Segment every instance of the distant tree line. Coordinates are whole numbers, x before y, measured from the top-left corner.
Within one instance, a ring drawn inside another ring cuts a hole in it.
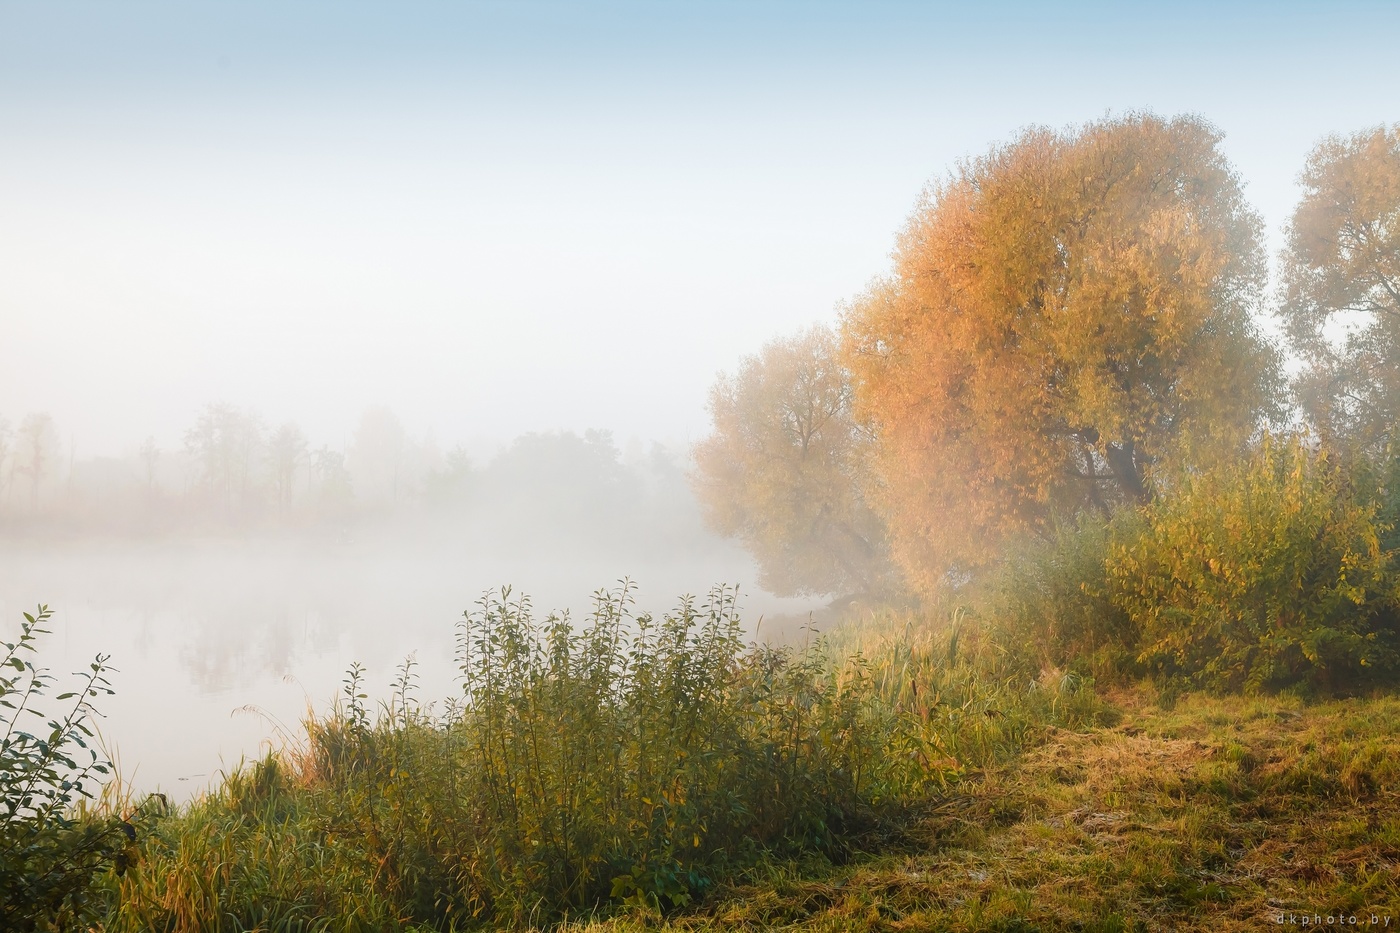
[[[62,443],[53,418],[45,413],[27,415],[16,429],[0,418],[0,533],[43,528],[48,533],[71,531],[163,532],[306,528],[346,529],[351,524],[404,519],[489,529],[499,538],[539,539],[542,533],[616,536],[640,531],[682,539],[705,535],[681,459],[658,443],[648,452],[635,442],[624,456],[606,431],[538,433],[523,435],[478,466],[460,446],[442,453],[431,436],[414,437],[394,414],[383,407],[366,410],[345,447],[314,446],[301,426],[288,422],[272,428],[253,412],[225,403],[205,405],[178,444],[164,449],[150,436],[126,456],[77,459]]]

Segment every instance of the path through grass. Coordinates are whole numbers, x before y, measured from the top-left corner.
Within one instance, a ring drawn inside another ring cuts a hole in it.
[[[842,867],[783,872],[722,892],[702,914],[672,919],[664,928],[695,931],[746,929],[832,930],[1073,931],[1209,929],[1217,933],[1303,926],[1303,918],[1351,920],[1360,928],[1400,928],[1400,698],[1351,699],[1306,706],[1288,698],[1186,698],[1163,710],[1140,689],[1110,697],[1122,718],[1112,727],[1052,732],[1047,741],[1012,763],[992,768],[926,813],[910,831],[914,842],[900,853],[867,857]],[[596,933],[619,933],[657,924],[625,918],[586,927]]]

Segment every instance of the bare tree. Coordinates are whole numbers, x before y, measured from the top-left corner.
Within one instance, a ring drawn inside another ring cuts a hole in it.
[[[144,465],[149,493],[154,493],[156,488],[156,468],[160,453],[153,436],[148,436],[139,449],[138,453]]]
[[[185,433],[186,449],[198,464],[200,485],[211,495],[221,508],[230,513],[246,507],[252,491],[255,456],[261,445],[262,428],[258,418],[226,404],[213,404],[206,407],[195,426]]]
[[[19,473],[29,477],[31,508],[37,508],[40,487],[58,453],[59,442],[53,419],[47,412],[28,414],[19,427],[19,448],[16,452]]]
[[[303,431],[294,423],[287,423],[278,428],[270,437],[267,444],[267,456],[272,488],[279,510],[284,511],[290,506],[294,489],[295,476],[299,467],[307,457],[308,449],[307,439]]]

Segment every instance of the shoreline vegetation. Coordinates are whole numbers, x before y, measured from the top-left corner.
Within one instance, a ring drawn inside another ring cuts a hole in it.
[[[53,786],[77,807],[47,831],[58,844],[24,850],[63,895],[28,919],[10,898],[7,928],[123,931],[564,929],[573,930],[1149,930],[1207,921],[1228,931],[1299,915],[1395,916],[1400,900],[1400,697],[1378,690],[1340,699],[1314,692],[1185,692],[1126,677],[1095,679],[1083,669],[1036,668],[1037,652],[1006,647],[997,628],[961,610],[931,629],[912,615],[845,624],[796,648],[742,644],[733,590],[721,589],[658,618],[632,614],[625,586],[598,594],[594,614],[582,623],[536,612],[508,588],[483,598],[458,627],[462,697],[424,706],[416,695],[412,661],[401,664],[392,696],[370,710],[361,666],[350,669],[334,710],[307,720],[304,741],[240,766],[209,794],[173,808],[157,795],[134,801],[115,779],[84,804],[59,780]],[[11,821],[6,859],[20,851]]]
[[[1037,128],[960,165],[922,198],[897,244],[892,271],[844,309],[841,325],[774,342],[718,382],[710,399],[715,433],[697,445],[689,481],[710,528],[744,543],[773,595],[841,595],[839,625],[796,646],[746,643],[733,589],[720,588],[658,616],[635,611],[629,583],[599,594],[587,619],[541,613],[508,588],[486,595],[459,623],[456,696],[424,706],[408,660],[389,699],[371,708],[364,667],[352,665],[335,709],[305,721],[305,741],[241,766],[207,795],[178,808],[105,785],[88,722],[107,689],[98,655],[81,691],[51,697],[52,677],[34,660],[49,612],[31,613],[0,667],[5,735],[0,773],[0,929],[145,933],[534,929],[1091,931],[1400,925],[1400,459],[1400,126],[1323,140],[1309,160],[1271,306],[1261,225],[1208,122],[1135,113],[1059,131]],[[584,548],[658,530],[644,503],[673,501],[680,470],[663,455],[624,485],[610,439],[533,438],[514,463],[551,465],[518,501],[572,516]],[[231,508],[237,484],[214,440],[233,436],[211,420],[203,494]],[[608,499],[572,502],[553,478],[590,459]],[[38,513],[45,422],[26,419],[32,513]],[[1268,306],[1280,316],[1300,372],[1286,380],[1283,349],[1260,326]],[[629,526],[583,506],[628,504]],[[515,541],[545,547],[525,522]]]
[[[458,695],[425,706],[407,660],[388,699],[371,709],[364,667],[351,666],[334,709],[305,721],[305,741],[241,766],[210,793],[182,807],[93,787],[106,764],[85,744],[106,684],[100,655],[83,690],[53,697],[69,711],[25,733],[54,679],[35,660],[49,611],[30,614],[5,663],[4,920],[7,928],[121,931],[587,929],[1166,929],[1197,921],[1240,930],[1286,915],[1394,916],[1400,900],[1400,741],[1396,732],[1397,551],[1395,461],[1343,455],[1296,438],[1263,436],[1249,457],[1182,477],[1149,504],[1104,518],[1082,516],[941,604],[915,608],[847,606],[846,620],[793,646],[745,643],[734,589],[720,588],[658,617],[634,611],[630,583],[597,594],[591,616],[542,615],[509,587],[487,595],[458,623]]]
[[[549,925],[596,914],[674,915],[710,901],[713,892],[771,866],[808,858],[839,865],[904,834],[908,807],[960,781],[964,771],[1011,756],[1047,723],[1077,725],[1094,718],[1098,701],[1073,677],[1049,686],[1003,680],[970,653],[984,650],[968,641],[901,645],[883,664],[855,656],[839,661],[820,638],[802,649],[743,645],[732,590],[715,590],[704,603],[685,602],[661,618],[631,614],[629,590],[600,593],[595,613],[581,627],[560,616],[536,617],[527,600],[504,590],[483,600],[458,631],[462,699],[427,710],[414,697],[411,665],[402,666],[394,696],[374,712],[366,708],[361,668],[348,672],[340,705],[330,716],[309,723],[306,745],[249,764],[211,794],[177,813],[152,815],[143,828],[142,868],[107,889],[117,907],[106,929],[169,929],[173,918],[239,917],[235,928],[291,928],[328,918],[368,929],[394,929],[407,922],[433,929]]]

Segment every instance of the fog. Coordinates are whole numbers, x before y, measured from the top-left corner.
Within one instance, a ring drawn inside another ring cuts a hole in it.
[[[450,691],[452,623],[486,589],[510,584],[544,609],[586,610],[591,592],[630,576],[643,607],[658,610],[722,582],[742,585],[747,617],[801,617],[823,601],[780,599],[757,588],[750,556],[706,530],[686,477],[693,445],[708,431],[707,394],[717,375],[773,337],[824,320],[887,268],[893,238],[928,181],[1028,124],[1064,125],[1134,109],[1200,113],[1215,122],[1276,247],[1305,154],[1322,134],[1370,125],[1400,86],[1400,60],[1390,50],[1400,6],[1363,3],[1055,7],[916,4],[90,4],[0,1],[0,631],[41,601],[57,610],[49,667],[79,670],[100,650],[118,667],[103,732],[135,787],[187,793],[331,699],[349,662],[362,661],[381,694],[410,651],[422,662],[425,700]]]
[[[419,664],[424,702],[454,696],[453,624],[484,590],[512,580],[517,592],[530,593],[537,608],[587,611],[591,591],[614,584],[618,567],[630,563],[640,569],[638,605],[659,611],[716,580],[753,578],[742,555],[724,547],[669,563],[597,553],[576,560],[544,559],[521,553],[489,556],[467,546],[427,547],[406,541],[369,541],[332,547],[304,542],[255,540],[127,545],[87,543],[79,549],[6,545],[0,555],[7,567],[0,602],[8,638],[20,613],[41,598],[56,609],[53,634],[40,659],[60,674],[84,669],[98,651],[112,654],[114,696],[100,701],[102,732],[125,780],[141,790],[163,789],[180,797],[203,788],[216,773],[264,747],[294,737],[308,708],[326,712],[352,660],[367,666],[370,697],[386,699],[396,666],[411,654]],[[743,602],[753,613],[803,607],[760,596]]]
[[[587,614],[593,592],[633,580],[638,609],[662,613],[687,594],[702,599],[715,584],[743,585],[751,618],[799,615],[820,601],[778,599],[753,588],[753,564],[739,548],[705,531],[679,455],[658,444],[619,450],[606,432],[525,434],[477,466],[459,449],[443,455],[404,436],[396,416],[382,409],[367,412],[346,457],[323,451],[293,455],[279,490],[275,443],[288,432],[267,432],[245,413],[214,405],[200,422],[216,421],[212,435],[191,428],[189,447],[167,452],[147,446],[145,457],[61,462],[35,486],[23,471],[31,459],[26,443],[8,457],[0,500],[0,611],[10,634],[23,612],[44,601],[55,609],[54,635],[41,660],[60,673],[84,669],[98,651],[112,655],[114,696],[102,702],[104,735],[131,785],[186,796],[267,743],[294,740],[306,710],[326,711],[352,661],[366,665],[370,696],[385,698],[397,665],[411,655],[417,660],[425,702],[454,694],[454,623],[484,592],[506,586],[530,596],[537,610]]]

